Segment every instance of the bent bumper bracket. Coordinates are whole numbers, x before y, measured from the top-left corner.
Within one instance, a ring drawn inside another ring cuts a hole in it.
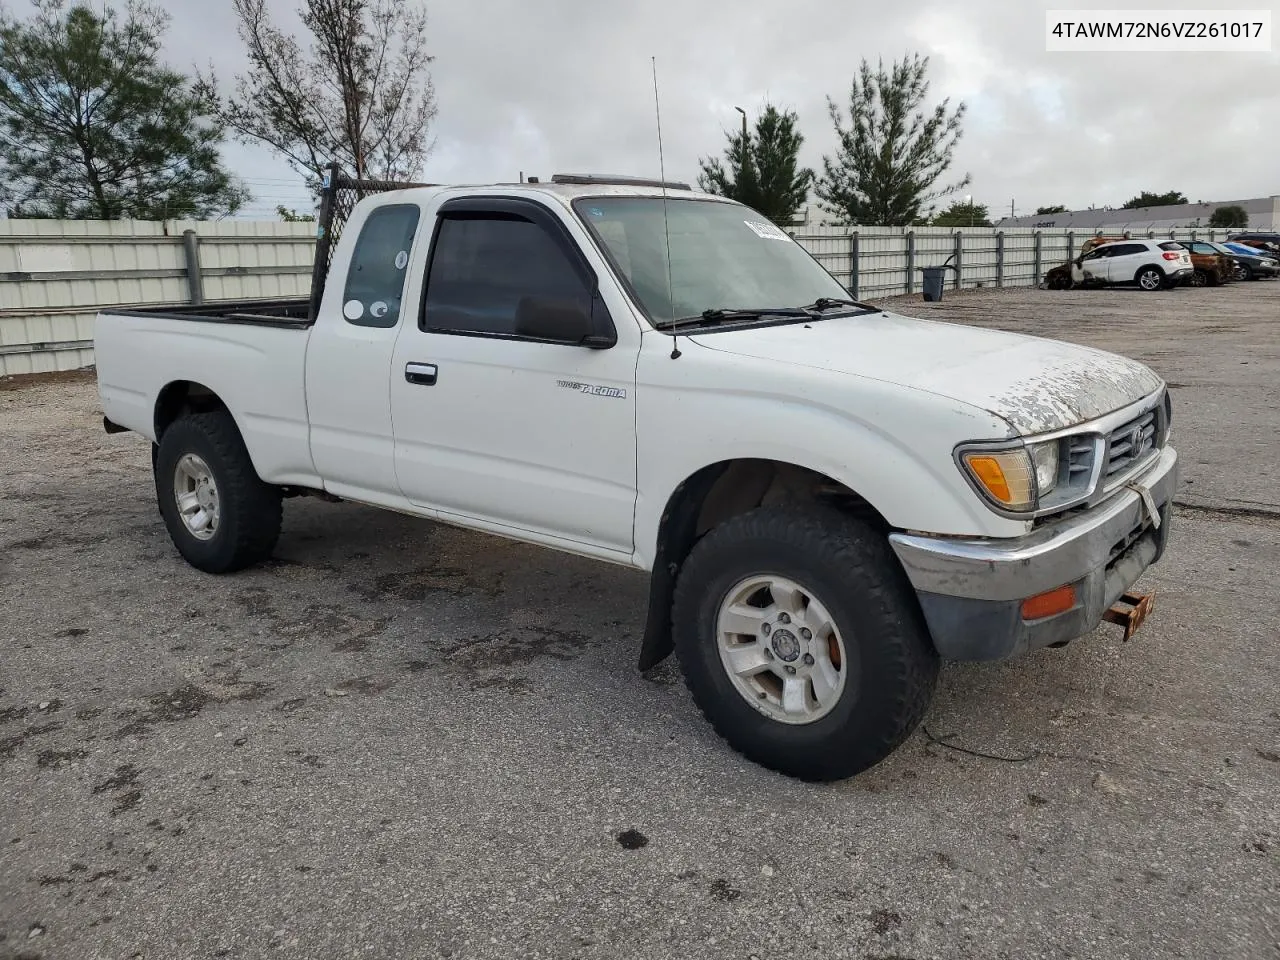
[[[1136,633],[1153,609],[1155,596],[1154,591],[1146,594],[1124,593],[1103,615],[1104,620],[1124,627],[1123,641],[1126,642]]]

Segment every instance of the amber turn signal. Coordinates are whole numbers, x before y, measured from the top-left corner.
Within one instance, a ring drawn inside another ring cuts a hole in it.
[[[1029,455],[1025,447],[1007,450],[974,450],[963,453],[962,459],[970,474],[991,499],[1005,508],[1015,511],[1027,511],[1035,506],[1035,472]]]
[[[1021,614],[1023,619],[1029,621],[1047,618],[1068,611],[1076,605],[1076,589],[1073,585],[1068,584],[1026,599],[1021,604]]]

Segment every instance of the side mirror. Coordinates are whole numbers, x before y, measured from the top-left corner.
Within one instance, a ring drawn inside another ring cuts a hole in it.
[[[598,349],[612,346],[617,339],[598,335],[592,317],[585,309],[582,300],[539,296],[529,296],[521,299],[517,307],[515,319],[515,334],[534,339],[589,347]]]

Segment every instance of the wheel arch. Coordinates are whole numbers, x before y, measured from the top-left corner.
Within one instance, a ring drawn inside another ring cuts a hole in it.
[[[652,568],[646,623],[638,665],[643,672],[658,664],[673,652],[671,612],[676,579],[692,548],[707,531],[726,520],[762,505],[803,502],[824,503],[857,515],[886,535],[891,527],[885,516],[855,489],[817,470],[785,461],[755,458],[736,458],[705,465],[679,483],[667,500],[659,520],[656,551]]]
[[[158,393],[153,412],[153,427],[155,442],[159,443],[164,432],[175,421],[186,414],[222,410],[232,415],[229,407],[215,391],[201,383],[190,380],[174,380],[165,385]]]

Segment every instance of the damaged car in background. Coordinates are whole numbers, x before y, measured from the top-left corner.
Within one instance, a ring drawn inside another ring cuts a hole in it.
[[[1190,280],[1195,269],[1190,253],[1179,242],[1139,239],[1094,237],[1082,244],[1081,254],[1071,261],[1053,268],[1047,272],[1044,282],[1048,289],[1063,290],[1084,287],[1132,285],[1148,292],[1170,288]]]

